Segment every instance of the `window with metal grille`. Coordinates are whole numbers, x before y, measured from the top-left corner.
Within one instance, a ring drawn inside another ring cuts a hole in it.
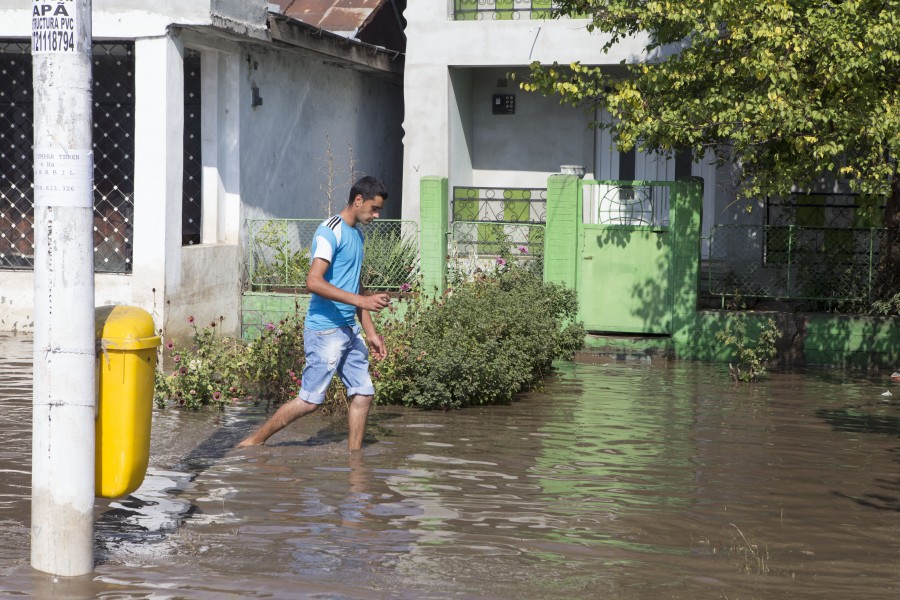
[[[102,272],[129,273],[132,269],[132,241],[134,206],[134,151],[135,106],[134,49],[133,43],[98,43],[93,45],[93,112],[94,192],[94,242],[95,270]]]
[[[94,163],[94,242],[95,272],[129,273],[132,269],[132,240],[134,205],[134,45],[130,42],[107,42],[93,44],[93,141]],[[0,269],[34,269],[33,123],[33,92],[30,41],[0,41]]]
[[[201,129],[201,61],[199,52],[191,49],[185,49],[184,58],[184,112],[182,230],[182,245],[201,244],[202,190]]]
[[[32,269],[33,263],[33,132],[32,62],[30,52],[30,41],[0,43],[0,268]]]

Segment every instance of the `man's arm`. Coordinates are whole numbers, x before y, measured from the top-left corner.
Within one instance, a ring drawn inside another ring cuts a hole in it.
[[[386,347],[382,337],[377,334],[371,315],[369,311],[361,308],[357,308],[357,316],[365,333],[366,339],[374,357],[379,360],[383,360],[387,355]]]
[[[388,295],[383,293],[370,295],[355,294],[336,287],[326,281],[324,277],[330,263],[323,258],[314,258],[308,274],[306,284],[309,291],[327,299],[354,306],[359,310],[377,312],[388,306],[390,300]]]

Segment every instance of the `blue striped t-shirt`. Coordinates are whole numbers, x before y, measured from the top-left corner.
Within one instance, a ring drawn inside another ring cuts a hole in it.
[[[311,260],[322,258],[330,263],[324,277],[325,281],[343,290],[353,293],[360,293],[360,277],[363,258],[364,239],[361,231],[357,228],[348,226],[338,214],[320,223],[314,235],[311,247]],[[321,330],[354,325],[356,321],[356,307],[351,305],[327,299],[312,293],[305,321],[305,327],[315,330]]]

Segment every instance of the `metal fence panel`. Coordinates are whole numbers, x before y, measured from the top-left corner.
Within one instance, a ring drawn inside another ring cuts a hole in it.
[[[890,271],[891,267],[882,261],[882,248],[886,248],[890,231],[886,229],[743,225],[720,225],[713,228],[710,240],[709,289],[712,295],[724,297],[745,297],[869,303],[899,293],[900,289]]]
[[[314,233],[323,219],[262,219],[247,221],[249,251],[248,280],[252,290],[298,290],[304,287],[310,264],[310,249]],[[365,254],[362,271],[362,285],[369,290],[399,290],[414,286],[419,276],[419,261],[420,255],[417,223],[410,221],[388,220],[377,220],[367,225],[359,225],[365,237]]]
[[[671,188],[667,185],[635,183],[624,184],[602,181],[583,181],[582,186],[582,197],[583,223],[589,224],[669,226]]]
[[[546,222],[546,188],[506,188],[455,186],[451,200],[450,215],[452,221],[512,222],[541,223]]]

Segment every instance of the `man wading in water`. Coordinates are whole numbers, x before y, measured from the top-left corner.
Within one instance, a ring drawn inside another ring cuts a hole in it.
[[[377,312],[388,306],[390,299],[386,293],[363,295],[360,280],[363,257],[363,235],[356,225],[369,223],[378,218],[388,194],[382,181],[367,176],[356,182],[350,192],[348,203],[340,213],[327,219],[316,229],[311,248],[312,263],[306,281],[311,298],[305,320],[304,335],[305,364],[302,374],[301,389],[297,398],[281,406],[271,418],[255,433],[240,443],[238,447],[263,444],[268,438],[297,419],[317,410],[324,400],[326,391],[335,373],[340,376],[351,399],[348,412],[349,430],[348,446],[351,451],[360,449],[368,415],[375,391],[369,372],[367,341],[375,359],[383,360],[387,354],[383,339],[376,334],[370,312]],[[365,332],[365,342],[360,331]]]

